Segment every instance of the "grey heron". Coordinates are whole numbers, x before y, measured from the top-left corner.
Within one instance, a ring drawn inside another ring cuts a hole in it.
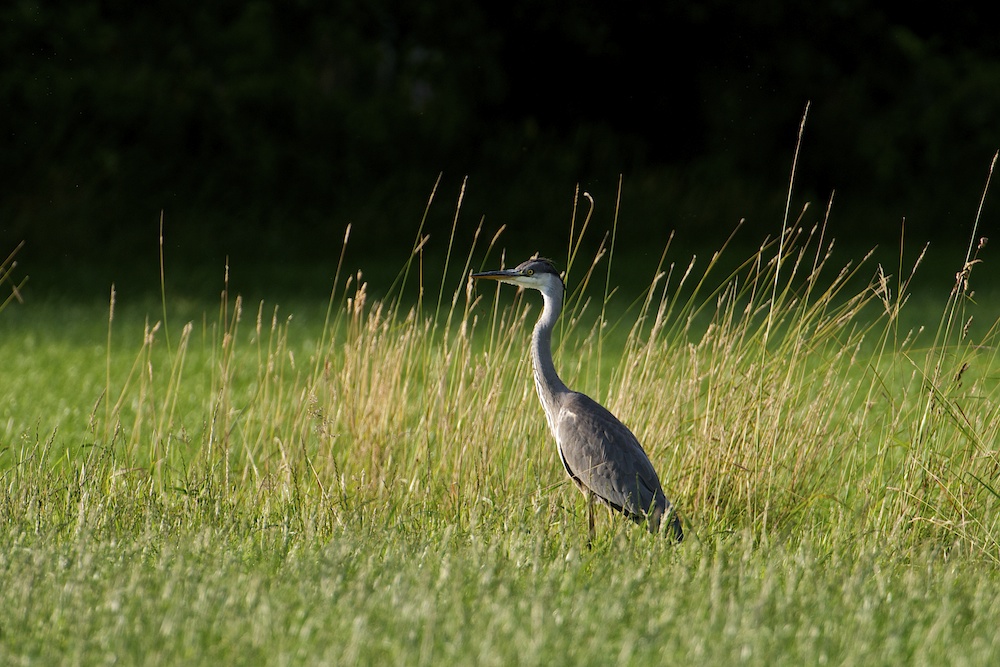
[[[651,533],[658,533],[665,518],[676,541],[684,539],[681,523],[672,505],[666,498],[655,470],[635,435],[607,409],[585,394],[570,390],[560,378],[554,367],[551,349],[552,331],[562,309],[565,287],[560,275],[549,260],[531,258],[512,269],[473,273],[472,278],[493,280],[539,291],[543,299],[543,310],[534,328],[531,342],[534,382],[549,428],[555,439],[562,464],[570,477],[586,496],[590,539],[594,537],[593,505],[595,498],[638,523],[645,523]]]

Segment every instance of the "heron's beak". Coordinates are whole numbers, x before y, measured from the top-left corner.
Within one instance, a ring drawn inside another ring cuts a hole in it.
[[[512,284],[517,284],[516,280],[522,277],[521,273],[514,269],[509,269],[505,270],[491,271],[470,274],[473,279],[484,279],[495,280]]]
[[[515,269],[507,269],[505,270],[489,271],[477,273],[473,273],[471,277],[476,278],[499,279],[516,277],[520,275]]]

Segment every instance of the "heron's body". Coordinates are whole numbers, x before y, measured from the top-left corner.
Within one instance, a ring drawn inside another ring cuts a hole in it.
[[[562,463],[569,475],[587,497],[591,536],[593,532],[592,500],[596,498],[637,522],[646,522],[650,532],[657,533],[665,516],[676,540],[682,540],[683,534],[679,519],[665,496],[654,468],[634,434],[608,410],[586,395],[569,389],[559,377],[552,362],[551,345],[552,329],[562,309],[564,285],[552,264],[546,260],[532,259],[510,270],[473,274],[473,278],[487,278],[535,289],[543,294],[544,308],[534,329],[531,348],[535,385],[550,430],[555,438]]]

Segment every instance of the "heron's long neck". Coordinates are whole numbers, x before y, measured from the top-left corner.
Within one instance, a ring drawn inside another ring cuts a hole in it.
[[[561,310],[563,297],[561,293],[553,296],[543,293],[544,308],[534,328],[531,348],[536,388],[551,430],[554,424],[554,417],[557,397],[569,391],[556,372],[553,361],[551,348],[552,330]]]

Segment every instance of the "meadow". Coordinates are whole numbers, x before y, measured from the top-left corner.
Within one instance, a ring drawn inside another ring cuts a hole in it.
[[[884,266],[862,255],[839,264],[822,225],[789,227],[742,258],[725,246],[712,257],[678,257],[667,242],[658,267],[633,299],[616,290],[613,242],[584,258],[576,229],[563,258],[569,293],[554,356],[565,381],[608,405],[642,441],[685,525],[687,539],[677,546],[602,510],[596,540],[588,546],[584,500],[565,477],[535,395],[526,343],[541,304],[537,295],[471,285],[469,271],[499,266],[498,239],[471,238],[464,258],[450,248],[443,265],[426,270],[422,236],[393,283],[372,288],[360,272],[337,265],[327,303],[248,303],[222,279],[218,303],[177,302],[165,288],[159,302],[122,303],[113,287],[105,303],[8,303],[0,320],[0,664],[523,664],[842,664],[994,664],[1000,656],[1000,505],[998,301],[975,296],[989,251],[976,235],[939,292],[911,293],[923,254]]]

